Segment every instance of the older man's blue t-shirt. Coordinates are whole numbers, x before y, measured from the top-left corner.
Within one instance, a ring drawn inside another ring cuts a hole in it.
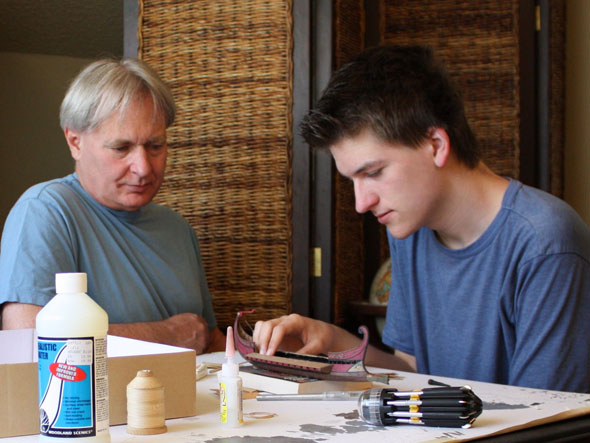
[[[441,244],[432,230],[424,228],[406,239],[400,240],[389,237],[392,261],[392,281],[383,340],[386,344],[416,357],[419,372],[437,375],[549,389],[590,392],[590,231],[578,215],[564,202],[546,193],[511,180],[503,200],[502,208],[490,226],[478,240],[464,249],[451,250]]]
[[[152,202],[136,211],[116,211],[99,204],[81,186],[75,173],[62,178],[35,185],[23,194],[12,209],[5,223],[0,252],[0,303],[15,302],[45,305],[55,293],[55,274],[59,272],[86,272],[88,276],[88,293],[108,314],[110,323],[144,322],[162,320],[176,314],[190,312],[203,316],[211,327],[216,325],[212,304],[200,255],[199,242],[190,224],[180,215],[170,209]]]

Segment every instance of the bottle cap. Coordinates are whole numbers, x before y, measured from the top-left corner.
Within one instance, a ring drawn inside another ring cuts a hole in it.
[[[55,281],[56,293],[85,293],[87,290],[87,273],[56,273],[55,277]]]
[[[222,364],[222,376],[231,377],[238,377],[239,369],[239,365],[232,360],[235,354],[235,349],[233,337],[233,329],[230,325],[227,329],[226,338],[226,348],[225,350],[226,362]]]

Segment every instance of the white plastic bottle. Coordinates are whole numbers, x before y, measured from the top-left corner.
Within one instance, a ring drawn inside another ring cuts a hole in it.
[[[220,391],[220,418],[222,425],[229,427],[237,427],[243,424],[242,380],[239,376],[239,369],[238,364],[233,361],[235,351],[232,328],[230,325],[227,329],[225,356],[226,354],[226,362],[222,364],[222,368],[218,376]]]
[[[40,440],[53,442],[58,441],[110,442],[109,423],[108,380],[106,348],[106,339],[108,328],[108,317],[105,311],[87,295],[87,277],[85,273],[58,273],[55,278],[56,294],[38,314],[36,318],[36,326],[38,341],[40,427]]]

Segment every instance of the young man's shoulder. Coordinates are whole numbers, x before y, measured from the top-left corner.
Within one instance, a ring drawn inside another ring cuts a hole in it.
[[[520,236],[526,236],[540,248],[539,253],[580,253],[590,260],[590,229],[572,207],[559,198],[541,190],[528,186],[512,180],[503,203],[503,210],[506,214],[507,229],[512,229]]]

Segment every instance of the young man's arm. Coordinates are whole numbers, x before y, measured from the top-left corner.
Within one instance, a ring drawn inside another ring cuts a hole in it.
[[[260,321],[256,323],[253,337],[254,341],[262,354],[273,355],[279,348],[295,352],[310,354],[324,354],[331,352],[344,351],[358,346],[362,342],[359,338],[339,327],[328,323],[295,314],[266,321]],[[365,362],[368,366],[372,366],[412,372],[416,372],[416,362],[414,356],[398,351],[394,353],[388,353],[369,346]]]
[[[515,313],[515,352],[510,361],[510,372],[509,384],[545,389],[580,392],[590,392],[590,321],[590,263],[575,254],[544,255],[524,265],[519,280],[525,282],[515,298],[517,302]]]

